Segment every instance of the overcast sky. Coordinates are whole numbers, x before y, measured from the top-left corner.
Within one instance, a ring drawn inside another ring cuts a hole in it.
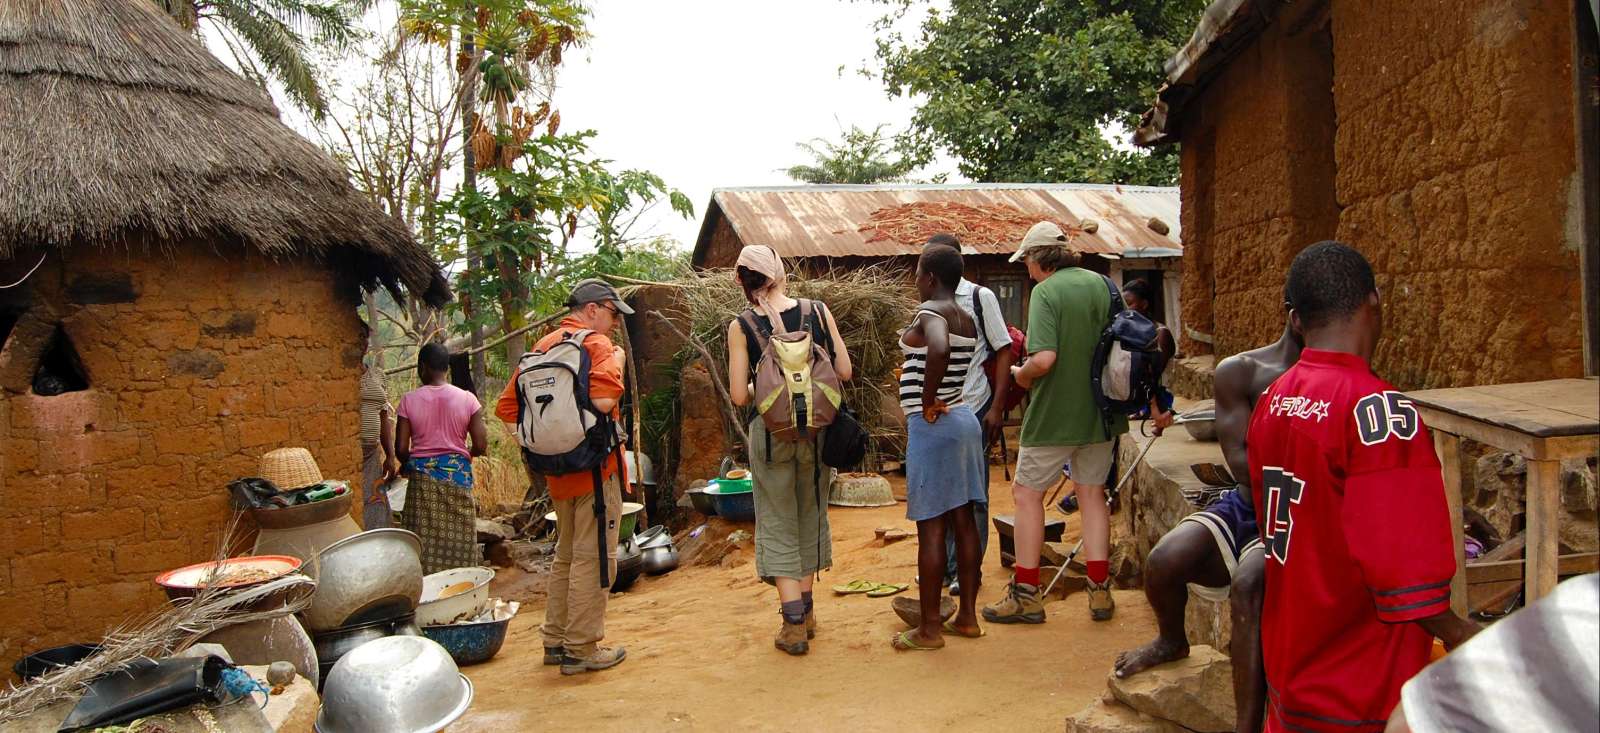
[[[652,213],[654,228],[691,248],[713,187],[795,184],[781,170],[809,159],[795,144],[816,137],[837,138],[842,127],[888,124],[894,132],[905,129],[913,109],[906,99],[889,99],[880,82],[855,73],[875,50],[872,23],[883,11],[883,5],[845,0],[804,0],[785,2],[753,0],[679,0],[667,2],[595,1],[591,46],[566,59],[555,98],[566,130],[596,129],[595,151],[620,167],[652,170],[692,199],[697,219],[689,222],[664,210]]]

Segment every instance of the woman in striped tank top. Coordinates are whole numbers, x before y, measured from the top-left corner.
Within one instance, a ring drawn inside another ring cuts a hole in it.
[[[916,284],[923,301],[909,327],[902,334],[900,344],[904,357],[899,386],[901,404],[907,415],[907,515],[918,527],[918,558],[921,625],[895,636],[893,646],[906,651],[942,648],[945,633],[972,638],[982,636],[975,609],[980,557],[979,540],[970,503],[986,499],[987,473],[980,428],[972,407],[961,400],[967,369],[981,367],[973,362],[977,335],[976,326],[955,301],[954,293],[963,271],[960,252],[943,245],[925,247],[916,271]],[[957,615],[942,625],[939,611],[942,589],[936,579],[942,578],[946,567],[945,533],[954,533],[961,593]]]

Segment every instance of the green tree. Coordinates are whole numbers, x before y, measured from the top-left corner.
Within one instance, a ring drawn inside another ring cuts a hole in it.
[[[869,132],[853,125],[843,133],[838,143],[817,137],[811,141],[797,144],[800,149],[808,152],[814,163],[791,166],[785,171],[789,177],[808,184],[868,184],[903,180],[918,164],[914,161],[895,155],[893,140],[884,135],[882,124]]]
[[[320,120],[326,112],[328,104],[317,70],[310,58],[312,48],[323,47],[341,51],[348,49],[360,36],[359,22],[362,15],[375,0],[152,0],[186,30],[198,36],[209,26],[227,49],[240,72],[266,90],[269,81],[280,85],[292,103]]]
[[[1206,4],[1204,0],[950,0],[947,11],[928,10],[914,39],[896,29],[912,12],[928,7],[926,0],[877,0],[890,8],[877,25],[877,72],[890,94],[920,100],[904,142],[919,164],[931,160],[936,150],[945,149],[957,159],[960,173],[977,181],[1062,181],[1170,185],[1177,177],[1177,159],[1170,149],[1150,153],[1114,143],[1110,136],[1122,136],[1135,127],[1140,113],[1148,108],[1163,77],[1162,65],[1188,37]]]

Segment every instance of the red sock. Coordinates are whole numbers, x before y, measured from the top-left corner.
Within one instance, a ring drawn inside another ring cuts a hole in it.
[[[1015,570],[1015,582],[1019,584],[1038,586],[1039,584],[1040,569],[1037,567],[1030,568],[1024,567],[1019,564],[1014,566]]]
[[[1086,568],[1086,575],[1088,579],[1098,585],[1104,584],[1108,577],[1108,561],[1104,560],[1089,560],[1085,562]]]

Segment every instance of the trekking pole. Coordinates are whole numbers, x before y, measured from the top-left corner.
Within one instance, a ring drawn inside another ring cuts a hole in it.
[[[1118,492],[1133,474],[1146,455],[1160,437],[1158,434],[1148,442],[1125,473],[1111,490],[1107,492],[1107,502],[1109,507],[1110,498]],[[1045,589],[1040,595],[1041,598],[1046,597],[1082,548],[1083,542],[1080,538]]]

